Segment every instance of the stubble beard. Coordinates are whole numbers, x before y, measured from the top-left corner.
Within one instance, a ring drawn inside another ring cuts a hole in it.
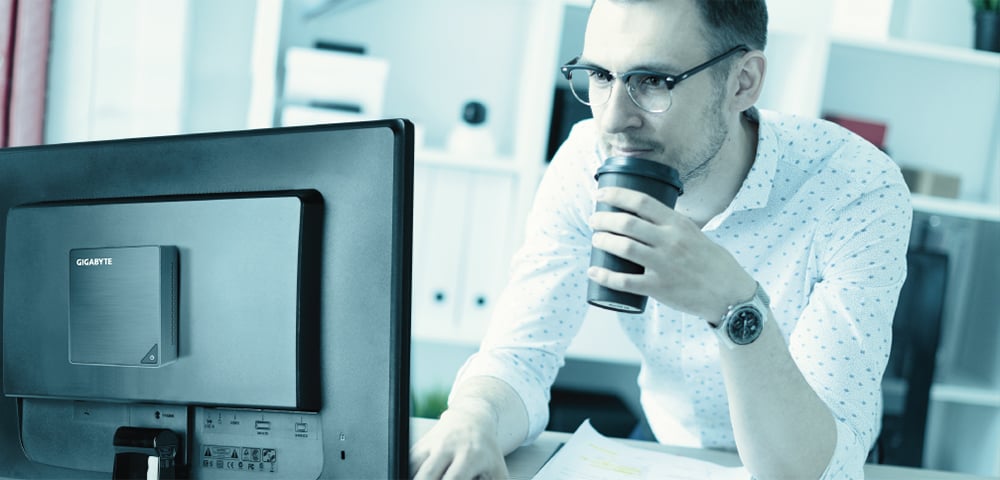
[[[701,130],[704,134],[703,140],[686,153],[680,163],[680,174],[682,183],[686,185],[692,185],[704,182],[709,177],[724,143],[729,135],[729,129],[723,115],[723,92],[717,91],[715,96],[716,100],[710,109],[705,114]]]
[[[701,116],[701,127],[698,131],[701,138],[696,139],[670,155],[662,141],[637,138],[628,138],[625,142],[620,141],[622,135],[617,135],[614,143],[623,143],[634,147],[650,149],[654,154],[648,158],[678,169],[682,183],[686,186],[692,186],[704,182],[712,171],[716,159],[729,134],[729,129],[723,114],[724,92],[718,87],[714,95],[715,101]],[[599,150],[604,158],[608,158],[611,139],[605,138]]]

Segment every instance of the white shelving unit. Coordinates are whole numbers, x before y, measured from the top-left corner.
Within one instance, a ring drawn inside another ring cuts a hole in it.
[[[465,155],[455,153],[442,149],[425,149],[415,151],[415,161],[422,165],[480,172],[489,172],[501,174],[518,175],[520,172],[520,168],[512,157],[502,156],[478,157],[474,162],[469,160]]]
[[[984,202],[963,201],[918,194],[914,194],[911,199],[914,210],[935,214],[993,222],[1000,222],[1000,205]]]
[[[901,166],[957,176],[961,186],[958,200],[914,195],[915,222],[939,222],[937,246],[949,252],[951,264],[935,382],[932,387],[924,461],[928,467],[994,476],[1000,475],[1000,464],[996,452],[1000,450],[1000,335],[1000,301],[977,285],[995,281],[1000,274],[996,245],[1000,228],[1000,65],[1000,54],[971,49],[971,8],[968,2],[943,2],[939,0],[898,0],[868,7],[882,10],[881,21],[871,21],[865,30],[842,22],[831,37],[823,106],[824,112],[844,114],[887,123],[887,151]],[[894,392],[886,388],[887,400]]]
[[[553,29],[551,21],[562,13],[560,2],[485,0],[471,3],[454,0],[416,3],[405,0],[381,0],[377,2],[352,2],[317,16],[304,15],[311,2],[285,0],[281,17],[264,26],[263,36],[277,36],[278,48],[269,61],[277,78],[262,78],[261,85],[273,85],[272,92],[281,92],[283,54],[290,47],[312,47],[318,40],[362,47],[367,55],[388,60],[390,65],[382,116],[410,118],[422,132],[416,153],[413,325],[415,339],[463,345],[477,345],[488,322],[493,303],[505,281],[508,262],[516,245],[520,243],[522,223],[544,165],[551,101],[551,70],[554,66],[559,28]],[[463,103],[474,99],[487,107],[487,127],[495,138],[496,153],[470,154],[446,150],[448,134],[458,122]],[[268,99],[265,94],[257,103],[278,110],[282,101],[280,97]],[[266,11],[274,0],[260,0]]]
[[[991,408],[1000,408],[1000,392],[994,389],[978,385],[963,385],[955,383],[948,384],[944,383],[939,383],[932,386],[931,393],[931,398],[936,401],[941,402],[946,402]]]

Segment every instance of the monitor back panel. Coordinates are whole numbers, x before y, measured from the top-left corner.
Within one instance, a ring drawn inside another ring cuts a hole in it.
[[[374,122],[111,141],[0,150],[0,238],[4,240],[2,362],[5,395],[0,398],[0,476],[19,478],[107,476],[116,450],[111,440],[118,426],[167,428],[181,435],[183,462],[193,478],[244,478],[252,471],[264,478],[405,478],[408,446],[409,313],[413,135],[408,121]],[[175,274],[174,290],[153,288],[170,282]],[[176,338],[176,354],[171,357],[170,338]],[[116,307],[101,303],[105,293]],[[122,318],[142,318],[137,326]]]

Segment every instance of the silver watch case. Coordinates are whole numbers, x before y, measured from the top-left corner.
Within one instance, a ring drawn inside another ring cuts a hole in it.
[[[760,335],[767,320],[770,299],[758,282],[752,299],[730,306],[722,320],[714,330],[720,341],[729,348],[746,345],[754,342]]]

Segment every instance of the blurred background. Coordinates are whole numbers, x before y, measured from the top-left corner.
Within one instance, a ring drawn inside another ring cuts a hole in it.
[[[574,121],[590,116],[562,86],[557,67],[579,53],[590,0],[101,0],[1,0],[0,10],[2,85],[7,96],[1,101],[0,140],[4,146],[227,130],[396,117],[410,118],[417,126],[414,257],[412,378],[414,414],[432,417],[439,414],[456,371],[477,346],[505,278],[510,255],[521,241],[523,220],[547,161]],[[769,66],[761,107],[838,121],[883,149],[901,166],[914,194],[915,216],[910,248],[946,259],[942,275],[915,275],[900,305],[913,305],[895,324],[897,343],[885,382],[886,416],[919,427],[919,440],[888,423],[882,444],[886,462],[1000,476],[1000,304],[996,288],[1000,274],[1000,55],[988,29],[1000,36],[996,2],[961,0],[770,0]],[[573,429],[587,416],[607,435],[628,436],[641,418],[635,382],[640,357],[611,317],[591,311],[553,393],[551,429]]]

